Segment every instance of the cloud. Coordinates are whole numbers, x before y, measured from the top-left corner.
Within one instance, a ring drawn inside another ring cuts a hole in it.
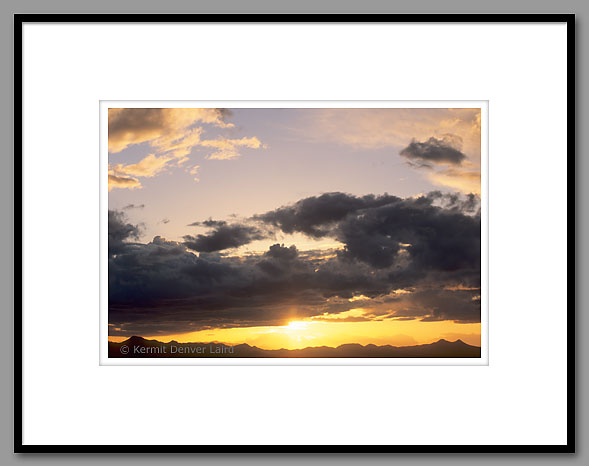
[[[424,140],[432,136],[439,137],[450,132],[457,135],[463,139],[463,152],[474,161],[480,159],[480,109],[472,108],[372,108],[368,109],[354,108],[345,109],[317,109],[312,112],[300,111],[299,137],[321,142],[330,141],[364,150],[380,149],[388,147],[406,147],[410,142],[408,135],[420,140]]]
[[[476,312],[480,307],[480,302],[474,301],[472,292],[466,291],[451,291],[435,289],[427,289],[411,294],[410,297],[403,297],[399,302],[409,306],[393,312],[391,317],[406,320],[418,319],[427,322],[441,321],[450,319],[460,323],[471,323],[480,322],[480,315]],[[424,315],[426,309],[428,313]]]
[[[339,252],[341,256],[360,260],[378,268],[389,267],[397,260],[403,260],[399,255],[406,254],[414,261],[419,260],[432,262],[435,254],[455,261],[468,252],[475,260],[480,254],[475,245],[480,244],[480,219],[473,215],[480,206],[480,199],[472,194],[465,197],[454,194],[443,194],[437,191],[421,197],[404,199],[389,195],[356,197],[342,193],[327,193],[320,196],[303,199],[291,206],[284,207],[253,217],[257,220],[273,226],[288,234],[299,232],[315,238],[331,236],[345,245],[344,251]],[[446,268],[458,267],[458,265],[447,263]],[[468,244],[475,244],[472,250],[467,249]]]
[[[351,258],[366,263],[375,268],[386,268],[397,264],[403,268],[405,276],[422,273],[424,270],[433,271],[476,270],[480,269],[480,218],[462,213],[453,209],[445,209],[433,205],[433,199],[429,197],[420,197],[414,199],[396,200],[388,204],[363,211],[347,218],[338,227],[334,235],[346,246],[341,255],[345,258]]]
[[[174,156],[162,156],[158,157],[153,154],[150,154],[137,163],[126,165],[119,164],[109,167],[110,171],[114,174],[118,176],[145,177],[152,177],[162,171],[170,161],[174,160]]]
[[[268,251],[265,254],[266,256],[280,260],[285,260],[287,261],[295,259],[298,255],[297,249],[295,245],[291,245],[290,247],[285,247],[284,244],[275,244],[270,246]]]
[[[283,325],[291,319],[319,318],[323,319],[352,317],[357,320],[416,319],[428,321],[449,320],[460,322],[480,322],[480,212],[478,198],[434,192],[421,197],[404,199],[389,195],[360,197],[337,193],[303,199],[296,203],[240,222],[229,223],[211,219],[192,224],[210,229],[205,235],[186,235],[182,244],[156,237],[149,243],[137,243],[138,228],[128,223],[121,213],[109,212],[109,318],[122,335],[140,334],[149,335],[180,333],[207,328],[223,328],[240,326]],[[327,235],[343,243],[342,247],[323,255],[298,250],[294,245],[274,244],[264,253],[235,256],[220,252],[269,236],[268,228],[286,232],[295,231],[313,237]],[[362,313],[344,314],[361,305]]]
[[[388,108],[373,109],[318,109],[312,112],[300,112],[298,128],[294,130],[299,138],[323,143],[327,141],[349,146],[365,153],[372,150],[391,148],[391,153],[396,154],[400,150],[399,155],[405,158],[410,166],[423,170],[423,175],[435,185],[449,187],[462,192],[480,194],[481,136],[481,110],[474,108],[429,108],[418,109]]]
[[[212,231],[207,235],[200,234],[196,236],[188,235],[184,235],[184,244],[190,249],[200,252],[213,252],[238,247],[251,242],[266,237],[258,228],[251,226],[235,224],[236,225],[229,225],[224,222],[204,221],[205,226],[213,227]]]
[[[255,219],[268,223],[278,228],[285,233],[300,232],[315,238],[320,238],[328,235],[333,225],[351,213],[367,207],[385,204],[392,199],[398,199],[391,196],[376,197],[372,195],[361,197],[356,197],[337,192],[335,193],[326,193],[316,197],[311,197],[300,200],[293,205],[284,207],[256,216]]]
[[[458,190],[464,193],[472,193],[480,195],[481,193],[481,175],[480,171],[474,171],[466,169],[461,169],[450,168],[438,171],[428,174],[428,176],[433,183],[443,186]]]
[[[205,128],[196,124],[207,124],[224,129],[235,126],[225,120],[233,114],[228,109],[134,108],[110,108],[109,113],[109,155],[117,154],[132,145],[146,144],[152,153],[135,164],[109,164],[109,174],[113,176],[113,187],[124,188],[133,188],[142,186],[136,177],[154,177],[171,166],[179,166],[188,161],[194,147],[215,148],[214,152],[208,155],[207,159],[228,160],[239,157],[241,148],[257,149],[266,147],[255,137],[244,137],[240,139],[201,139]],[[192,175],[196,175],[199,167],[195,165],[187,171]],[[194,177],[195,182],[200,180]]]
[[[130,189],[143,187],[138,179],[139,177],[148,178],[156,176],[172,163],[178,164],[182,163],[183,159],[178,159],[176,155],[170,153],[166,155],[158,156],[150,154],[138,162],[133,164],[123,165],[124,164],[109,165],[109,191],[114,188],[125,188]]]
[[[133,204],[128,204],[121,209],[124,210],[139,209],[143,209],[145,206],[145,204],[141,204],[137,205]]]
[[[266,146],[261,143],[258,138],[254,137],[247,138],[246,136],[240,139],[230,139],[208,140],[201,141],[200,145],[204,147],[210,147],[218,149],[206,158],[213,160],[230,160],[240,156],[239,149],[241,147],[249,148],[251,149],[266,148]]]
[[[108,210],[108,247],[109,255],[113,255],[124,250],[129,240],[139,238],[140,230],[137,225],[133,225],[127,222],[127,216],[123,213],[118,211]]]
[[[452,135],[447,135],[441,139],[431,137],[424,142],[419,142],[414,140],[406,147],[400,151],[400,155],[419,164],[425,165],[430,164],[459,165],[467,158],[456,146],[460,145],[462,141],[458,136]]]
[[[119,176],[109,173],[108,178],[108,192],[115,188],[136,189],[142,187],[141,183],[136,178],[123,176]]]
[[[425,196],[435,205],[439,205],[449,211],[475,214],[480,216],[480,205],[481,201],[478,195],[471,193],[464,195],[457,193],[443,193],[439,191],[432,191]]]
[[[192,175],[194,175],[194,180],[195,182],[199,182],[199,178],[195,176],[199,173],[200,166],[199,165],[195,165],[190,169],[189,173]]]
[[[152,145],[159,147],[171,145],[176,140],[201,133],[186,131],[186,128],[198,122],[210,124],[224,128],[234,126],[224,121],[227,113],[220,109],[184,108],[109,108],[109,126],[108,131],[109,153],[118,153],[133,144],[148,142]]]
[[[437,185],[449,187],[465,193],[481,194],[481,177],[480,168],[471,162],[460,150],[462,139],[454,134],[447,134],[440,138],[431,137],[424,142],[412,141],[408,146],[401,150],[400,155],[408,159],[410,165],[418,169],[427,169],[427,176],[431,182]]]

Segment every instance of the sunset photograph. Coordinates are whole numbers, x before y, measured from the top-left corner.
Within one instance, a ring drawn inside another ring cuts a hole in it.
[[[320,12],[315,13],[227,12],[14,14],[12,19],[13,109],[9,130],[8,191],[14,187],[14,205],[7,211],[10,272],[6,279],[10,330],[7,378],[13,378],[8,409],[15,422],[6,436],[14,455],[46,454],[169,455],[234,458],[289,455],[307,463],[332,454],[353,464],[361,457],[467,455],[574,455],[578,436],[579,296],[583,222],[577,221],[582,205],[577,87],[578,15],[570,13],[426,14]]]
[[[108,252],[108,321],[108,358],[481,358],[482,313],[481,248],[481,108],[120,108],[108,107]]]

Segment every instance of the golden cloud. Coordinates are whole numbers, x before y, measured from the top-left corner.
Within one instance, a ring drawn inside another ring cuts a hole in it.
[[[148,142],[153,146],[165,148],[174,142],[187,136],[187,128],[196,123],[207,123],[224,128],[232,127],[234,125],[223,122],[224,114],[223,109],[175,108],[109,108],[108,137],[109,153],[117,153],[133,144]]]
[[[407,145],[412,138],[421,139],[451,132],[461,137],[469,147],[465,148],[467,150],[480,147],[480,108],[451,109],[439,108],[379,108],[359,109],[319,109],[314,112],[308,112],[304,114],[308,121],[304,128],[307,137],[323,140],[327,139],[344,144],[368,149]]]
[[[450,187],[467,194],[472,193],[481,195],[481,176],[480,171],[473,171],[458,169],[449,169],[441,171],[429,173],[429,180],[438,185]]]
[[[178,166],[189,160],[189,156],[195,146],[214,148],[218,150],[209,156],[208,159],[227,160],[239,157],[239,148],[257,149],[265,146],[255,137],[244,137],[240,139],[220,139],[202,140],[203,127],[194,127],[198,123],[209,124],[222,128],[230,128],[235,125],[224,121],[230,111],[223,109],[207,108],[109,108],[109,154],[115,154],[132,145],[146,143],[154,152],[136,163],[127,165],[117,164],[109,167],[109,176],[114,176],[113,187],[123,188],[127,187],[131,189],[142,186],[135,177],[153,177],[171,165]],[[197,165],[189,171],[194,176],[198,170]]]
[[[119,188],[134,189],[142,187],[140,182],[136,178],[119,176],[109,173],[108,178],[108,191],[111,191],[112,189]]]
[[[199,173],[198,172],[200,167],[199,165],[195,165],[195,166],[191,168],[189,172],[191,175],[195,175],[194,180],[194,181],[199,182],[199,178],[195,176]]]
[[[209,147],[219,149],[207,157],[208,159],[219,160],[230,160],[239,157],[238,148],[242,147],[254,149],[263,148],[267,148],[255,137],[248,138],[244,137],[240,139],[205,140],[200,142],[200,146]]]
[[[111,167],[110,169],[112,173],[118,176],[152,177],[164,169],[167,164],[172,160],[175,160],[175,157],[171,155],[157,157],[153,154],[150,154],[137,163],[126,165],[118,164]]]

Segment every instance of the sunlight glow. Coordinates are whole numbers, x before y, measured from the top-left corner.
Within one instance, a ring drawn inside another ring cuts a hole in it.
[[[296,330],[294,331],[300,330],[304,330],[308,326],[309,322],[299,321],[291,321],[284,327],[288,330]]]

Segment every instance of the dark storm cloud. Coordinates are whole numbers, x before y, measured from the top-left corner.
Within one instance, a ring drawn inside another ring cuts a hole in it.
[[[152,242],[140,245],[127,245],[123,253],[112,256],[109,261],[109,321],[124,329],[123,333],[157,333],[161,331],[172,333],[212,327],[267,325],[285,324],[290,314],[289,307],[296,304],[298,315],[311,315],[325,305],[325,299],[310,286],[313,271],[312,264],[299,261],[290,264],[299,276],[270,274],[257,264],[266,261],[280,267],[288,258],[274,249],[266,256],[250,258],[242,261],[213,254],[203,254],[199,257],[188,251],[183,244],[156,237]]]
[[[304,199],[289,207],[285,207],[257,216],[259,220],[278,227],[285,233],[301,232],[314,237],[329,235],[337,239],[346,246],[340,253],[342,257],[358,260],[376,268],[384,268],[392,266],[402,250],[423,269],[451,271],[465,267],[480,268],[480,220],[478,216],[469,215],[478,205],[478,197],[473,195],[467,197],[433,192],[426,196],[404,199],[389,195],[357,197],[341,193],[329,193],[321,196]]]
[[[165,240],[157,235],[150,243],[127,245],[122,252],[111,258],[109,262],[109,303],[114,303],[139,305],[167,299],[172,300],[183,299],[208,290],[213,285],[220,282],[231,273],[231,265],[213,260],[201,259],[187,251],[181,243]]]
[[[210,233],[185,237],[182,244],[157,237],[147,244],[131,242],[139,231],[116,212],[109,213],[109,243],[112,237],[117,251],[109,259],[109,321],[122,329],[119,334],[167,334],[209,328],[266,325],[282,325],[291,319],[334,315],[359,306],[348,299],[362,295],[372,299],[362,303],[362,308],[379,307],[363,317],[371,320],[387,318],[478,322],[480,318],[480,218],[477,199],[434,192],[421,197],[403,199],[390,195],[357,197],[341,193],[331,193],[306,199],[238,223],[210,220],[194,223],[211,229]],[[294,245],[274,244],[263,254],[235,257],[218,252],[268,236],[267,228],[275,228],[286,233],[299,232],[315,238],[328,235],[344,244],[329,255],[297,250]],[[392,291],[408,288],[414,291],[396,296]]]
[[[480,322],[480,296],[475,295],[481,291],[462,290],[428,289],[416,292],[409,295],[404,295],[399,298],[400,302],[407,303],[407,307],[402,308],[392,313],[390,317],[403,320],[441,321],[446,320],[452,320],[461,323],[469,323]]]
[[[263,259],[256,263],[259,268],[269,275],[282,275],[287,272],[291,272],[293,269],[293,261],[298,257],[298,251],[296,246],[284,247],[286,246],[274,243],[264,255]]]
[[[417,164],[427,167],[431,167],[431,164],[443,164],[460,165],[467,157],[454,145],[457,145],[456,137],[450,138],[447,137],[439,139],[431,136],[426,142],[419,142],[414,140],[405,148],[401,150],[400,155]]]
[[[212,226],[213,230],[207,234],[200,234],[196,236],[188,235],[184,235],[184,244],[190,249],[200,252],[211,252],[234,248],[250,243],[252,241],[264,238],[263,232],[257,228],[252,226],[236,224],[227,224],[224,222],[206,221],[202,223],[207,226]]]
[[[121,330],[118,334],[167,334],[210,328],[270,325],[284,325],[291,319],[341,312],[351,309],[355,305],[344,300],[352,297],[355,289],[366,294],[383,292],[388,286],[381,281],[386,278],[384,274],[377,278],[370,275],[365,267],[355,267],[351,264],[326,264],[321,268],[312,260],[299,258],[294,247],[278,246],[268,250],[266,254],[242,259],[223,257],[213,254],[196,255],[186,250],[183,244],[164,240],[156,236],[152,242],[140,245],[128,245],[122,253],[112,256],[109,261],[109,322]],[[346,298],[328,302],[328,298],[342,295]]]
[[[318,238],[328,235],[332,226],[337,222],[343,219],[349,214],[364,208],[382,205],[400,199],[393,196],[386,195],[377,197],[370,195],[362,197],[351,196],[344,193],[337,192],[333,193],[326,193],[322,195],[303,199],[291,206],[282,207],[255,217],[259,220],[279,228],[286,233],[300,232],[313,237]]]
[[[265,253],[266,256],[281,260],[289,261],[294,259],[298,256],[298,252],[296,246],[292,245],[289,247],[285,247],[284,244],[280,245],[281,244],[275,244],[270,246],[269,250]]]
[[[126,215],[121,212],[110,210],[108,212],[108,245],[109,255],[116,254],[122,251],[129,240],[138,238],[140,231],[138,226],[127,223]]]
[[[464,213],[475,214],[480,216],[480,197],[477,195],[472,193],[463,195],[455,193],[443,193],[439,191],[432,191],[425,196],[430,199],[431,199],[433,204],[437,204],[447,210],[450,210],[455,212]]]
[[[423,197],[393,203],[376,208],[364,210],[356,215],[348,217],[339,225],[335,237],[345,244],[343,256],[364,262],[376,268],[383,268],[392,266],[402,251],[409,256],[410,268],[419,271],[433,270],[448,271],[480,268],[480,218],[434,206],[429,198]]]

